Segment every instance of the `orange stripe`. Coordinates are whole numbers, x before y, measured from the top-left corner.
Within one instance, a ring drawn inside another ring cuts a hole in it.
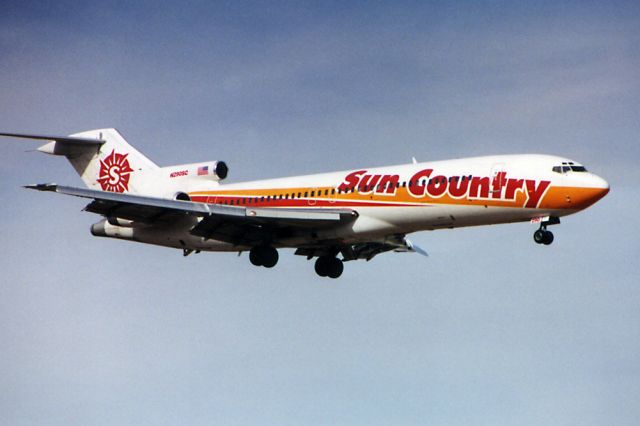
[[[409,194],[408,189],[404,187],[397,188],[395,195],[369,194],[363,194],[356,192],[343,193],[331,195],[332,188],[309,188],[238,189],[234,190],[200,191],[189,193],[193,201],[222,204],[233,200],[236,205],[243,199],[251,198],[252,202],[240,205],[283,207],[364,207],[403,206],[403,207],[435,204],[504,207],[523,207],[526,203],[528,198],[524,189],[516,192],[515,200],[470,198],[453,198],[448,193],[436,199],[427,195],[417,198]],[[599,188],[565,187],[550,187],[545,194],[537,208],[544,209],[584,209],[606,195],[607,191]],[[280,195],[284,196],[289,195],[288,199],[279,199]],[[327,189],[329,196],[323,195]],[[306,191],[308,197],[303,197]],[[296,196],[291,199],[291,193]],[[259,201],[263,196],[265,201]],[[269,203],[266,199],[271,196]],[[314,196],[310,197],[313,190]]]

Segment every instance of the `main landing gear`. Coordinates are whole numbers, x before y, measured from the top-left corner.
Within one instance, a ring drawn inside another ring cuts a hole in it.
[[[249,255],[250,261],[253,265],[258,266],[263,266],[267,268],[272,268],[277,264],[279,257],[278,253],[276,249],[268,245],[260,245],[252,248]]]
[[[334,279],[340,277],[344,269],[343,261],[333,256],[325,256],[319,256],[315,263],[315,270],[318,275],[322,277],[328,277]]]

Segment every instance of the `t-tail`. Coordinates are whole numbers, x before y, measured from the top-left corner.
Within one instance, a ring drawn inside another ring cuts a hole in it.
[[[116,129],[108,128],[86,131],[62,137],[53,136],[1,133],[0,135],[23,138],[46,140],[51,141],[38,148],[38,151],[53,155],[61,155],[66,157],[80,176],[86,186],[92,189],[113,192],[127,192],[137,194],[141,194],[152,179],[153,172],[160,168],[128,143]]]

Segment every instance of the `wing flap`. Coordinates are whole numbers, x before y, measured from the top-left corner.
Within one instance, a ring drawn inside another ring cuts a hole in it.
[[[399,252],[410,252],[428,256],[427,252],[423,249],[414,244],[403,234],[397,234],[388,236],[380,240],[351,244],[347,244],[340,242],[323,241],[322,244],[311,245],[300,247],[295,252],[296,255],[305,256],[309,259],[316,257],[329,255],[334,256],[338,253],[342,253],[343,261],[362,259],[369,261],[379,254],[390,251]]]

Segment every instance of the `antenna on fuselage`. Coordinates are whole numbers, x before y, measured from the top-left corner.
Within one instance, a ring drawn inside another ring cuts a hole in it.
[[[412,157],[412,162],[413,164],[417,164],[418,163],[415,157]]]

